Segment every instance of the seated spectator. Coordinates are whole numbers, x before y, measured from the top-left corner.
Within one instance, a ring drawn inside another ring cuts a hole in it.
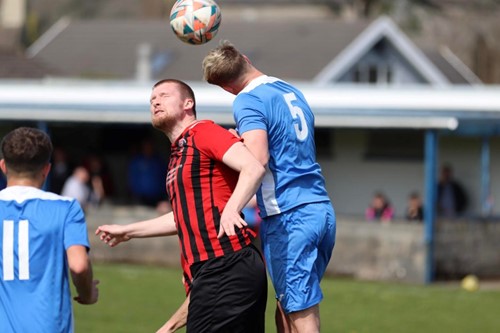
[[[394,215],[394,210],[386,197],[382,192],[376,192],[369,207],[366,209],[365,214],[367,221],[374,221],[389,222],[393,219]]]
[[[411,192],[408,198],[407,208],[406,209],[405,216],[408,221],[422,221],[423,219],[423,207],[422,202],[420,196],[417,192]]]

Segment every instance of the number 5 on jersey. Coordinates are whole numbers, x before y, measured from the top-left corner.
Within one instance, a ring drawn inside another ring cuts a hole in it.
[[[283,95],[284,98],[289,108],[289,110],[293,118],[295,119],[299,118],[300,122],[300,129],[298,124],[294,123],[294,127],[297,138],[301,141],[304,141],[308,135],[308,129],[306,121],[303,110],[298,106],[292,104],[292,101],[295,101],[297,98],[293,92],[289,93]]]

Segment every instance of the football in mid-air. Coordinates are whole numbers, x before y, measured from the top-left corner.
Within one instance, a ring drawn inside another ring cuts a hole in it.
[[[219,7],[215,1],[211,0],[177,0],[172,7],[170,14],[170,24],[173,31],[180,40],[189,44],[197,45],[206,43],[215,37],[219,29],[221,21],[221,12]]]

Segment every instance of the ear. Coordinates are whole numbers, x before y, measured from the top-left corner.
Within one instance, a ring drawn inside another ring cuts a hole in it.
[[[189,99],[186,99],[184,103],[184,107],[187,109],[192,109],[194,105],[194,104],[193,100],[188,98]]]
[[[7,174],[7,170],[6,166],[5,161],[6,160],[2,159],[0,161],[0,168],[2,172],[6,175]]]
[[[51,163],[48,163],[43,167],[42,172],[45,180],[47,178],[49,173],[51,169]]]
[[[250,60],[246,55],[242,55],[244,59],[245,59],[248,64],[252,64]]]

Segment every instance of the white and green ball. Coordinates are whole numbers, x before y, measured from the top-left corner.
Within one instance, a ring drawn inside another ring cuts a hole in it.
[[[170,18],[170,25],[173,31],[179,39],[186,43],[196,45],[202,44],[206,43],[215,37],[219,29],[221,21],[221,12],[219,7],[215,1],[211,0],[177,0],[171,9]]]

